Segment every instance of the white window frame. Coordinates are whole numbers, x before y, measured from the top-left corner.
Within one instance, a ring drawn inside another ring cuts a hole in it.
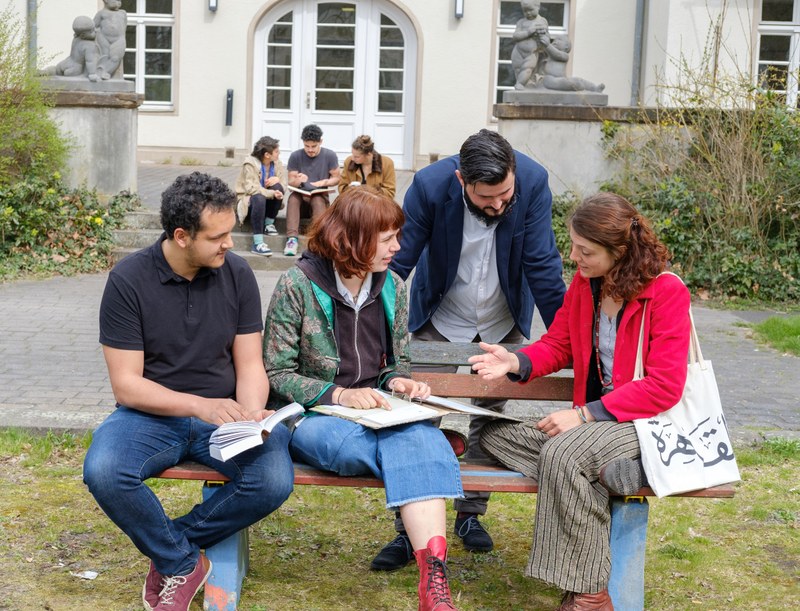
[[[511,0],[501,0],[497,2],[497,10],[495,20],[496,27],[495,44],[495,59],[492,86],[492,98],[491,105],[496,104],[499,96],[502,99],[500,92],[513,89],[513,87],[499,85],[498,80],[501,66],[510,65],[510,60],[504,60],[500,58],[500,54],[501,40],[511,38],[514,32],[516,24],[500,24],[502,2]],[[546,0],[541,4],[560,4],[564,5],[564,23],[559,25],[549,24],[548,30],[552,36],[564,34],[568,34],[568,30],[570,14],[570,0]],[[517,4],[519,0],[514,0]]]
[[[150,75],[146,78],[155,79],[171,80],[170,101],[154,101],[145,99],[139,110],[150,111],[174,111],[176,95],[175,62],[175,6],[179,0],[173,0],[172,15],[143,13],[147,0],[136,0],[137,12],[133,13],[129,12],[127,16],[128,28],[136,27],[135,74],[125,73],[122,78],[134,81],[136,92],[145,95],[145,57],[148,50],[145,46],[146,40],[146,27],[151,26],[171,27],[172,31],[172,47],[169,51],[172,57],[170,65],[170,72],[169,76]],[[164,53],[166,49],[151,49],[150,51]],[[126,53],[135,52],[131,49],[126,48]]]

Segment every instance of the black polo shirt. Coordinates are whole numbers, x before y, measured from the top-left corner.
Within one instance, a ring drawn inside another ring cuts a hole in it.
[[[162,234],[161,238],[151,246],[127,257],[116,265],[110,273],[100,307],[100,343],[113,348],[144,352],[144,377],[175,391],[189,393],[208,398],[225,398],[235,396],[236,379],[232,357],[232,346],[236,335],[261,331],[263,326],[259,291],[253,272],[242,258],[231,252],[226,253],[224,265],[217,269],[202,268],[191,282],[174,273],[163,255],[161,244],[167,235]]]

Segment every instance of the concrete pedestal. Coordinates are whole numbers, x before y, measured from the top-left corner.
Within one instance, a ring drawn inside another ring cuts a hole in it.
[[[51,114],[72,146],[69,155],[68,164],[62,173],[70,187],[84,186],[96,190],[103,201],[122,190],[135,191],[137,170],[136,160],[138,108],[143,100],[143,95],[135,93],[133,83],[122,80],[114,80],[91,82],[84,77],[54,77],[43,79],[42,88],[54,102]]]

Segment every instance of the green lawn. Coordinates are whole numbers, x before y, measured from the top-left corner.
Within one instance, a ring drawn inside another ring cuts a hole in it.
[[[773,441],[759,448],[739,448],[738,457],[743,479],[734,499],[654,499],[651,503],[645,587],[647,609],[800,609],[800,441]],[[0,431],[0,569],[5,578],[0,581],[0,609],[48,609],[53,611],[82,609],[141,610],[140,591],[148,563],[99,510],[81,482],[81,463],[87,441],[69,436],[37,438],[20,432]],[[251,528],[251,569],[244,586],[240,609],[247,611],[286,610],[415,609],[417,577],[415,566],[390,574],[368,571],[369,559],[393,536],[391,516],[385,509],[382,490],[299,487],[281,510]],[[473,556],[454,543],[449,564],[452,589],[460,611],[553,609],[561,598],[556,590],[522,576],[529,551],[535,496],[497,493],[493,498],[485,521],[497,544],[494,553]],[[158,480],[152,483],[170,513],[183,512],[201,499],[199,483]],[[95,580],[81,579],[74,574],[89,570],[100,573]],[[203,608],[200,595],[191,609]]]

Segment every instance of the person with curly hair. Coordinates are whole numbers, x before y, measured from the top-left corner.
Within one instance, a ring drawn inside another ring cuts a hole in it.
[[[270,414],[265,408],[270,388],[261,357],[261,302],[256,278],[245,260],[231,252],[236,197],[222,180],[198,172],[178,177],[162,195],[161,220],[164,232],[154,244],[123,259],[110,272],[100,307],[100,340],[117,406],[95,432],[84,462],[84,480],[100,507],[150,561],[142,593],[144,608],[186,610],[211,573],[211,563],[202,552],[270,514],[288,498],[293,488],[293,467],[288,451],[289,433],[287,427],[276,427],[265,442],[222,463],[209,455],[209,438],[218,425],[231,421],[260,420]],[[186,460],[196,461],[224,474],[231,480],[183,516],[170,518],[146,480]]]
[[[399,249],[399,233],[404,221],[403,211],[392,199],[366,186],[344,192],[311,226],[307,249],[294,267],[282,275],[273,294],[265,322],[264,361],[273,391],[272,400],[279,404],[294,401],[309,408],[318,404],[339,405],[360,409],[389,406],[376,388],[425,399],[431,394],[428,385],[411,380],[408,327],[408,304],[404,282],[387,267]],[[463,496],[458,460],[441,430],[430,420],[375,430],[346,419],[309,412],[295,427],[289,446],[293,459],[342,476],[372,474],[384,482],[387,507],[399,510],[405,523],[420,573],[418,595],[420,611],[453,611],[446,567],[447,556],[445,499]]]
[[[540,340],[513,354],[498,345],[480,344],[485,353],[470,358],[472,369],[488,381],[505,376],[522,383],[574,365],[573,409],[558,410],[540,420],[522,423],[490,423],[483,428],[480,443],[485,452],[507,466],[539,481],[532,548],[526,574],[566,590],[560,610],[612,610],[608,589],[610,571],[610,521],[609,494],[634,495],[646,482],[640,458],[640,448],[633,420],[653,416],[675,405],[680,400],[686,379],[690,334],[690,293],[675,274],[665,274],[669,253],[653,232],[647,220],[623,196],[601,192],[584,200],[570,217],[571,259],[578,269],[551,326]],[[644,318],[642,357],[646,373],[641,380],[633,380],[639,336]]]

